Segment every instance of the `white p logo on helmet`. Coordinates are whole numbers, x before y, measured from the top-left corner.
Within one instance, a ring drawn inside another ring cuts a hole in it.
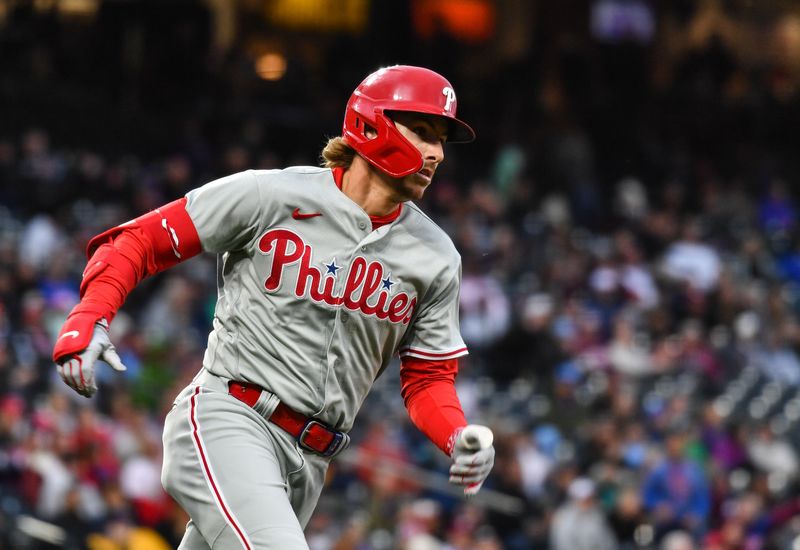
[[[444,87],[442,90],[442,94],[446,96],[446,101],[444,109],[447,111],[451,111],[451,106],[455,101],[456,98],[454,90],[450,87]]]

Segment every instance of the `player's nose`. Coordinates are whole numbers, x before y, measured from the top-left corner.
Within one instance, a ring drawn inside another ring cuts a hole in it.
[[[425,152],[425,159],[433,162],[437,164],[441,163],[444,159],[444,150],[443,143],[439,141],[427,143],[427,149]]]

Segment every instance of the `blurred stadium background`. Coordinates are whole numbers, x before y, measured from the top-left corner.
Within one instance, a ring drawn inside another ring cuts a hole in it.
[[[498,462],[483,494],[467,503],[444,483],[448,461],[406,421],[395,369],[385,374],[362,410],[352,450],[336,463],[307,535],[312,549],[534,549],[795,550],[800,548],[800,323],[800,229],[797,212],[800,169],[800,4],[790,0],[230,0],[0,0],[0,547],[14,549],[156,549],[176,547],[187,519],[159,488],[161,423],[172,399],[199,367],[215,299],[215,258],[200,257],[140,285],[116,320],[111,333],[129,369],[123,377],[101,368],[102,389],[91,402],[67,391],[49,361],[54,336],[76,297],[88,238],[222,175],[246,169],[316,163],[325,137],[339,133],[345,102],[358,80],[379,66],[397,63],[425,65],[446,74],[459,92],[460,115],[477,129],[478,142],[452,150],[422,205],[453,238],[463,255],[462,331],[471,350],[457,382],[468,417],[494,427]]]

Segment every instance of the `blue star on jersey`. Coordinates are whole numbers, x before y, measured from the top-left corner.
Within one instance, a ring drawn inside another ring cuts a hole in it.
[[[388,274],[386,278],[382,280],[382,282],[383,288],[390,292],[391,292],[391,288],[395,283],[395,282],[391,280],[391,274]]]
[[[342,267],[335,264],[335,258],[333,258],[330,264],[323,264],[326,266],[327,270],[326,274],[332,274],[336,277],[336,272]]]

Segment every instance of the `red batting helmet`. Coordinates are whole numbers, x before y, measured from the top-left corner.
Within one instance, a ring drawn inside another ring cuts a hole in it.
[[[471,127],[456,117],[457,102],[454,90],[448,80],[434,71],[421,67],[398,65],[380,69],[363,80],[352,94],[347,104],[343,127],[343,139],[371,164],[393,177],[400,178],[416,172],[422,168],[424,161],[418,149],[399,132],[386,112],[402,111],[436,115],[444,118],[449,122],[448,142],[467,142],[475,139],[475,133]],[[376,130],[377,136],[369,139],[365,134],[365,124]]]

